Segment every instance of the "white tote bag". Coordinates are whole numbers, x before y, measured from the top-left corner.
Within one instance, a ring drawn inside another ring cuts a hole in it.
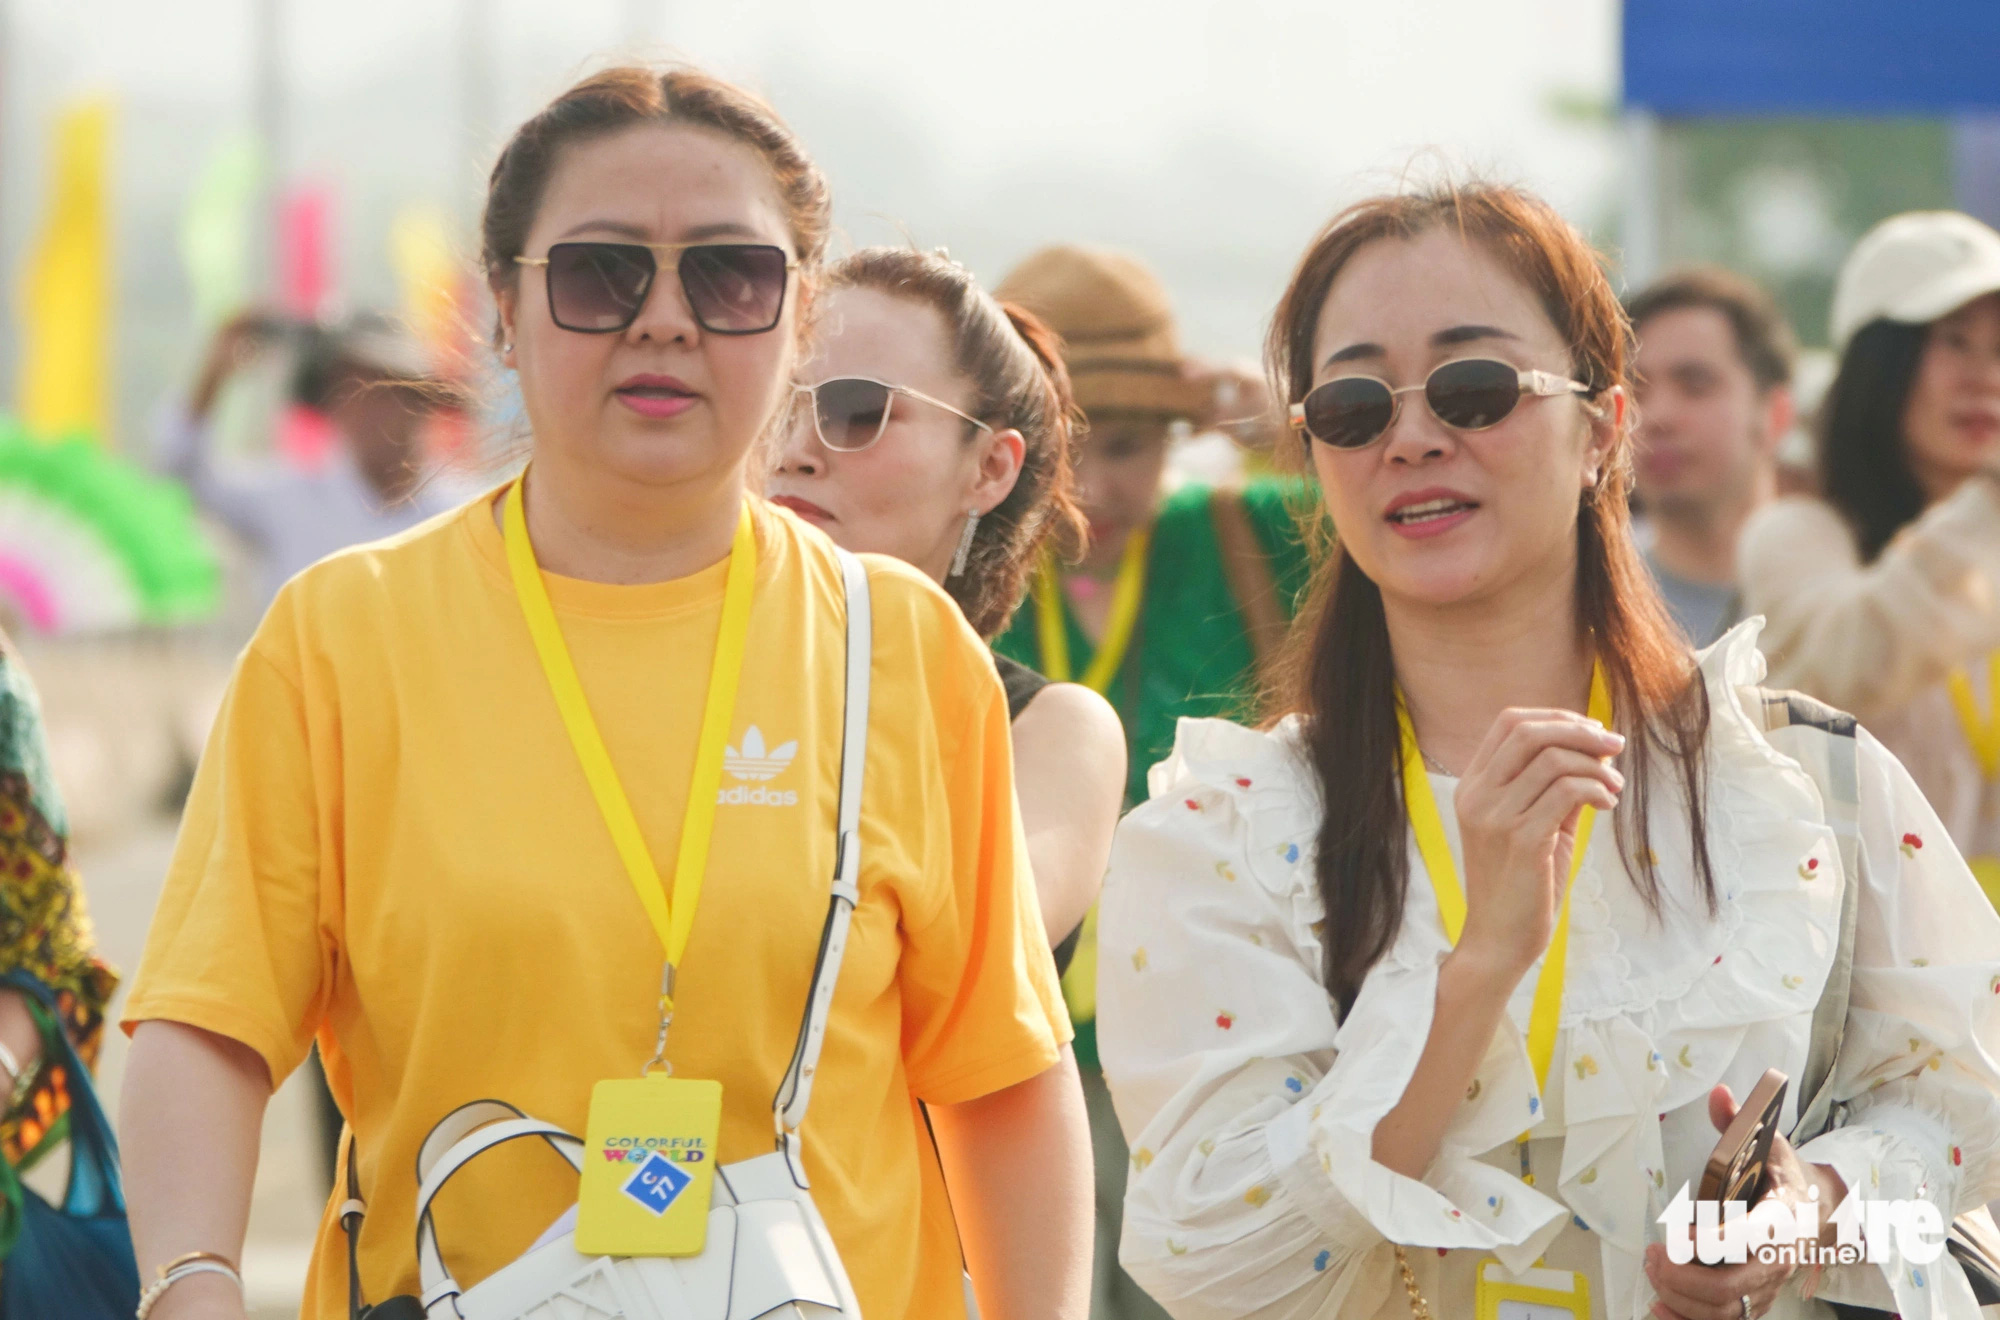
[[[717,1168],[704,1251],[694,1257],[589,1257],[574,1249],[574,1207],[529,1252],[470,1289],[460,1289],[444,1260],[433,1215],[434,1198],[455,1173],[487,1149],[519,1138],[540,1137],[580,1171],[584,1145],[575,1135],[496,1100],[476,1101],[456,1109],[435,1127],[420,1149],[417,1244],[424,1314],[434,1320],[860,1320],[860,1309],[827,1227],[812,1201],[801,1157],[800,1135],[854,906],[859,897],[861,807],[873,639],[867,571],[853,555],[839,551],[847,603],[846,672],[835,868],[829,910],[793,1058],[773,1103],[774,1152]],[[356,1199],[343,1208],[342,1219],[358,1221],[364,1209]]]

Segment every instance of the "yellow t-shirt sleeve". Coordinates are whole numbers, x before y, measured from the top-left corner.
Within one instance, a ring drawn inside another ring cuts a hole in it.
[[[159,1019],[192,1025],[244,1043],[264,1057],[274,1087],[303,1061],[319,1023],[334,956],[320,917],[323,865],[318,826],[322,812],[299,670],[263,640],[269,624],[240,660],[201,761],[132,994],[121,1021],[128,1033],[141,1021]]]
[[[951,881],[936,909],[907,933],[901,973],[905,1009],[904,1056],[913,1093],[928,1103],[959,1103],[980,1097],[1029,1079],[1054,1065],[1072,1034],[1040,913],[1013,785],[1011,738],[1004,695],[989,665],[969,686],[975,696],[956,750],[948,747],[944,764],[950,831]]]

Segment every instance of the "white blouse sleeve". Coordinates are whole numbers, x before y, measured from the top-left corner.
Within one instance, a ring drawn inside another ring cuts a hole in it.
[[[1099,1049],[1132,1154],[1120,1258],[1125,1268],[1179,1320],[1370,1314],[1399,1283],[1391,1243],[1490,1248],[1527,1265],[1569,1218],[1561,1206],[1466,1153],[1491,1148],[1533,1123],[1527,1060],[1518,1030],[1504,1023],[1480,1071],[1487,1083],[1524,1097],[1519,1105],[1466,1105],[1425,1181],[1410,1180],[1371,1160],[1372,1127],[1399,1101],[1421,1050],[1435,1002],[1436,958],[1373,973],[1344,1028],[1321,981],[1320,908],[1310,858],[1316,810],[1310,785],[1280,738],[1213,721],[1182,721],[1174,757],[1154,771],[1154,796],[1121,824],[1100,906]]]
[[[2000,1195],[2000,920],[1907,771],[1865,730],[1860,737],[1860,832],[1866,872],[1860,895],[1849,1015],[1835,1076],[1835,1100],[1846,1107],[1838,1127],[1802,1145],[1801,1158],[1835,1168],[1852,1193],[1875,1200],[1930,1200],[1949,1218]],[[1880,1267],[1903,1315],[1926,1315],[1924,1269],[1898,1259]],[[1836,1277],[1873,1266],[1831,1268],[1823,1294],[1835,1300],[1859,1282]]]

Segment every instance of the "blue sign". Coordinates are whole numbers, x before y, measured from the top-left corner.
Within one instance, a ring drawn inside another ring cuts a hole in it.
[[[623,1188],[624,1192],[656,1215],[662,1215],[694,1179],[659,1152],[655,1150]]]
[[[1945,115],[2000,110],[2000,0],[1625,0],[1623,40],[1624,102],[1667,116],[1740,115]]]

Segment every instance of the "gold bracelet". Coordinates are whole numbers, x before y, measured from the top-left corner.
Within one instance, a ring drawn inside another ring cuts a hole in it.
[[[135,1312],[135,1320],[145,1320],[163,1296],[176,1284],[197,1274],[212,1273],[228,1276],[242,1291],[243,1281],[239,1272],[219,1257],[211,1258],[212,1253],[197,1253],[205,1258],[191,1260],[184,1264],[177,1264],[165,1271],[160,1278],[140,1296]]]
[[[210,1261],[228,1267],[233,1273],[239,1269],[236,1263],[225,1255],[207,1251],[190,1251],[158,1267],[155,1278],[163,1279],[170,1273],[181,1266],[198,1261]]]

